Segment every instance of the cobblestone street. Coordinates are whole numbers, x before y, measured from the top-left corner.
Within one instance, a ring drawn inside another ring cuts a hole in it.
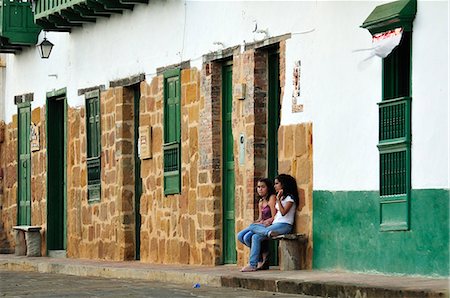
[[[116,279],[109,279],[93,277],[82,277],[69,275],[53,274],[48,274],[32,272],[15,272],[0,270],[0,297],[306,297],[312,296],[291,295],[242,289],[209,287],[201,284],[199,288],[193,288],[193,285],[184,285],[136,280]]]

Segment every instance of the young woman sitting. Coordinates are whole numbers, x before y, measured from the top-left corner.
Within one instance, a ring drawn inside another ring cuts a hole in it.
[[[260,257],[261,249],[261,244],[264,240],[284,234],[290,233],[293,227],[295,217],[295,213],[299,202],[297,184],[295,178],[286,174],[281,174],[276,177],[274,186],[277,193],[276,200],[276,213],[272,225],[266,226],[259,224],[253,224],[249,227],[253,233],[250,245],[251,250],[249,264],[240,270],[243,272],[249,272],[256,271]]]
[[[275,205],[276,198],[275,194],[275,190],[273,184],[270,180],[271,179],[263,178],[258,180],[257,185],[257,193],[259,197],[259,201],[258,205],[259,209],[259,217],[251,226],[254,224],[259,224],[265,226],[271,225],[274,218],[276,212]],[[249,247],[251,246],[251,239],[254,234],[249,226],[238,233],[237,237],[240,242]]]

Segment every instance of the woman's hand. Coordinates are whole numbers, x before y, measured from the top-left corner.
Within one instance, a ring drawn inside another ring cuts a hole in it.
[[[268,218],[270,219],[267,219],[263,221],[262,222],[263,225],[266,226],[266,227],[271,225],[273,220],[273,218]]]
[[[281,201],[283,197],[283,190],[279,190],[281,191],[278,191],[277,196],[277,201]]]
[[[284,206],[282,203],[283,198],[284,198],[283,194],[283,190],[280,190],[277,194],[277,200],[279,211],[283,216],[287,214],[291,207],[292,207],[293,203],[289,201]]]

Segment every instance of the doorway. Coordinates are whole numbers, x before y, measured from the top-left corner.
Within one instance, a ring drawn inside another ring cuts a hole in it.
[[[268,59],[268,106],[267,104],[268,111],[267,128],[268,126],[267,137],[267,154],[268,158],[267,162],[268,174],[268,178],[273,179],[278,175],[278,130],[280,123],[280,94],[279,71],[279,52],[275,51],[269,52]]]
[[[234,158],[233,147],[234,143],[232,129],[232,64],[228,63],[222,67],[222,151],[223,160],[222,187],[223,209],[223,260],[224,264],[235,264],[237,255],[236,251],[235,218],[235,177]]]
[[[278,48],[268,51],[268,65],[267,69],[268,73],[268,87],[267,120],[267,170],[268,178],[273,181],[278,174],[278,131],[280,123],[280,93],[279,70],[279,55]],[[278,265],[278,241],[271,241],[271,244],[269,248],[271,258],[270,261],[270,265]]]
[[[139,143],[140,109],[140,99],[141,95],[140,90],[140,84],[137,84],[132,87],[133,94],[134,114],[134,165],[135,173],[134,171],[135,179],[135,208],[134,212],[135,216],[135,259],[140,261],[140,243],[141,221],[140,206],[140,202],[142,191],[141,166],[141,160],[139,154]]]
[[[67,105],[65,91],[56,94],[52,92],[51,96],[47,96],[47,192],[47,249],[50,255],[61,254],[65,255],[66,245],[67,247],[66,238],[67,221],[66,214],[67,207],[66,196],[66,168],[67,164],[66,157],[67,147],[66,143],[67,113]]]

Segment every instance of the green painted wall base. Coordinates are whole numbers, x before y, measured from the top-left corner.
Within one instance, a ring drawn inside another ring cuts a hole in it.
[[[440,276],[449,276],[449,202],[450,194],[449,190],[412,190],[410,206],[410,231],[380,232],[380,208],[378,191],[354,191],[346,192],[314,191],[313,196],[313,243],[314,247],[313,256],[313,269],[328,269],[367,272],[393,273],[417,275]]]

